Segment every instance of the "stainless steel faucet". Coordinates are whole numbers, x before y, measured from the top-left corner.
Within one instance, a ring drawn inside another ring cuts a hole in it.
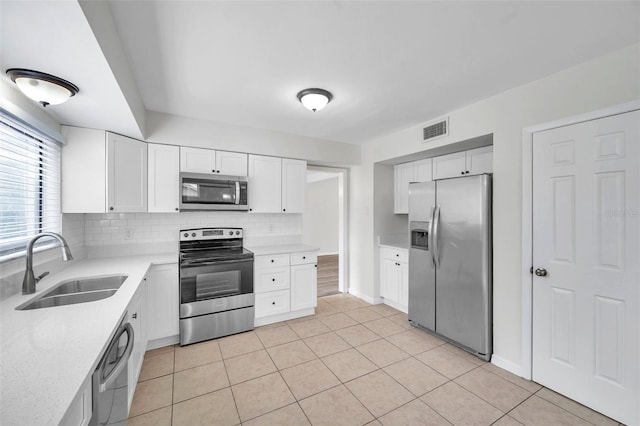
[[[34,276],[33,267],[33,247],[35,242],[42,237],[51,237],[56,239],[61,243],[62,255],[64,261],[68,261],[73,259],[70,250],[66,241],[62,236],[56,233],[48,232],[43,232],[32,237],[27,244],[26,265],[26,269],[23,281],[22,290],[22,294],[33,294],[35,291],[36,284],[46,273],[37,278]]]

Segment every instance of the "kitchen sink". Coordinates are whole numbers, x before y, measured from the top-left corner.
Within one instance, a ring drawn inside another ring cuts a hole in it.
[[[100,300],[110,297],[116,292],[127,278],[127,275],[111,275],[113,276],[92,277],[82,278],[63,281],[41,295],[15,308],[18,310],[27,310],[66,305],[82,303]]]

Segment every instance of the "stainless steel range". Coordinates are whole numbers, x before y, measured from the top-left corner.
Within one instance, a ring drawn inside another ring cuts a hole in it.
[[[180,345],[185,345],[245,331],[253,329],[254,319],[253,266],[254,257],[253,253],[243,248],[243,228],[200,228],[180,231],[179,271],[180,293]]]

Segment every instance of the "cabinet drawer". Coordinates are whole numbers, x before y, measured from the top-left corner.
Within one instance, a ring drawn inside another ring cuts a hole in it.
[[[265,293],[255,294],[255,316],[258,318],[272,315],[286,313],[290,311],[290,290],[282,290]]]
[[[271,269],[256,270],[254,279],[255,289],[255,293],[261,293],[279,290],[285,290],[290,288],[290,272],[288,268]]]
[[[267,255],[255,256],[254,263],[256,270],[266,268],[289,266],[289,254],[279,254],[275,255]]]
[[[310,252],[291,253],[291,265],[307,264],[312,263],[317,263],[317,251],[312,251]]]
[[[383,247],[382,253],[382,257],[386,259],[393,260],[398,262],[407,263],[408,261],[408,250],[404,249],[399,249],[387,247]]]

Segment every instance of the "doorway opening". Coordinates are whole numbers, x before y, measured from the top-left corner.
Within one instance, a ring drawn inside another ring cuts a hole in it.
[[[303,219],[302,242],[319,248],[317,279],[318,297],[347,292],[348,288],[347,279],[347,202],[347,170],[343,169],[318,166],[308,166],[307,171],[306,205]]]

